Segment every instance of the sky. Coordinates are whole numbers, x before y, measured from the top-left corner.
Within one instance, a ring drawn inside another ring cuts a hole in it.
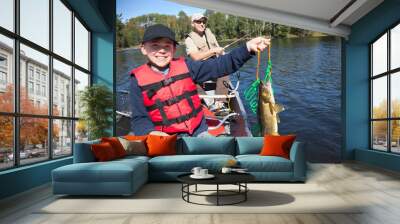
[[[179,11],[183,11],[189,16],[195,13],[202,13],[206,10],[203,9],[191,7],[164,0],[117,0],[117,14],[122,14],[123,22],[130,18],[142,15],[151,13],[155,13],[171,15],[178,15]]]
[[[20,20],[20,32],[22,36],[48,49],[49,41],[49,13],[37,13],[49,10],[49,0],[36,0],[34,1],[21,1],[20,8],[21,19]],[[54,51],[64,57],[71,60],[71,55],[70,51],[71,45],[71,32],[72,27],[71,20],[72,15],[60,0],[56,0],[54,3]],[[76,43],[76,52],[75,57],[76,63],[86,68],[88,67],[88,51],[84,49],[88,49],[88,34],[84,27],[79,23],[76,23]],[[0,26],[1,26],[13,31],[13,0],[0,0]],[[48,56],[45,55],[26,46],[21,45],[21,50],[24,51],[25,55],[34,59],[44,64],[48,65]],[[0,40],[6,40],[8,45],[12,46],[7,38],[0,35]]]

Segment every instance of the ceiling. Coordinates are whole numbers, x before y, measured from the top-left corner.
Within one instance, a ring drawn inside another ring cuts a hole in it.
[[[353,24],[381,3],[384,0],[250,0],[246,1],[242,0],[169,0],[178,3],[217,11],[229,14],[251,18],[308,30],[316,31],[338,36],[347,37],[351,31],[350,27]]]

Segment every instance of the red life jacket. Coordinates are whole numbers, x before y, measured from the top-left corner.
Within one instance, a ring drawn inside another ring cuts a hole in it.
[[[203,113],[200,99],[197,90],[196,85],[189,74],[189,71],[183,57],[171,60],[168,74],[164,75],[153,71],[147,63],[133,70],[130,74],[135,76],[142,91],[143,101],[149,116],[154,125],[156,130],[168,133],[186,132],[192,134],[196,128],[200,125],[203,117]]]

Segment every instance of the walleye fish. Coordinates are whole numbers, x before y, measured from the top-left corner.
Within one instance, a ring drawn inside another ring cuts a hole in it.
[[[260,129],[262,136],[267,134],[272,135],[279,135],[278,130],[278,126],[279,120],[278,113],[284,110],[283,106],[275,103],[274,95],[273,95],[271,82],[264,82],[262,80],[259,86],[258,113],[258,117],[260,124]]]

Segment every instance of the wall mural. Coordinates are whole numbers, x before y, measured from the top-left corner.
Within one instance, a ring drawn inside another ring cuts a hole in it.
[[[133,111],[130,100],[130,71],[147,62],[140,49],[140,43],[146,27],[160,23],[167,25],[175,32],[178,44],[175,56],[194,57],[188,54],[191,47],[188,35],[199,25],[209,29],[214,36],[218,46],[225,52],[216,54],[226,54],[252,38],[261,35],[268,35],[272,38],[270,48],[255,55],[242,66],[237,72],[230,74],[228,79],[200,83],[200,94],[209,134],[215,136],[262,136],[266,134],[278,134],[282,135],[295,134],[299,140],[307,143],[307,159],[312,162],[335,162],[340,160],[341,128],[340,108],[341,104],[341,58],[340,51],[341,45],[340,38],[309,31],[284,26],[220,13],[207,10],[203,13],[207,19],[200,16],[193,22],[190,17],[182,10],[177,16],[160,14],[147,14],[123,20],[121,14],[117,22],[117,94],[117,109],[118,113],[117,134],[126,134],[132,131],[130,119]]]

